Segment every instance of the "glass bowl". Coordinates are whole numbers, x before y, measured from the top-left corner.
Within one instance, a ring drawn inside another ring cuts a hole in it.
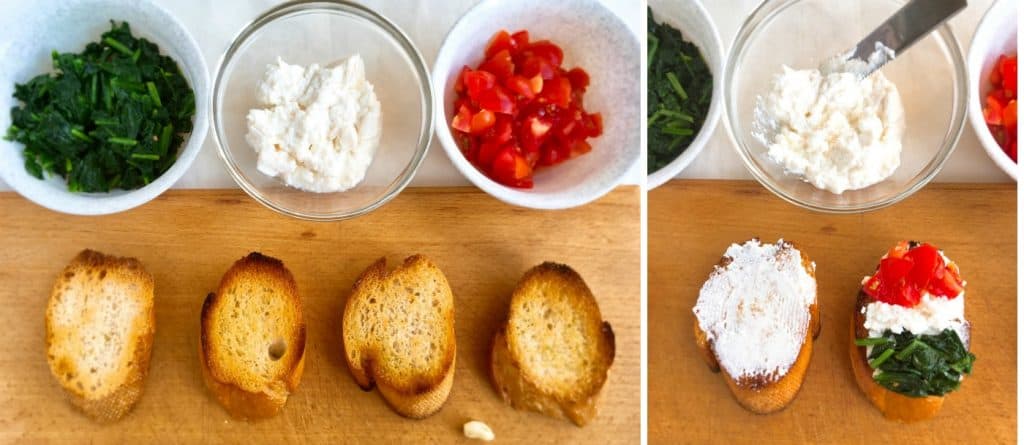
[[[906,3],[898,0],[767,0],[758,7],[742,26],[726,62],[725,79],[726,121],[731,139],[749,171],[765,187],[785,200],[811,210],[836,213],[856,213],[879,209],[896,203],[910,196],[934,178],[953,151],[964,127],[966,114],[967,74],[959,44],[947,25],[941,26],[884,67],[881,72],[898,88],[907,116],[900,166],[891,177],[870,187],[837,194],[816,188],[798,176],[789,174],[767,157],[767,147],[752,135],[756,97],[768,93],[771,80],[786,65],[796,69],[814,68],[827,58],[850,48]]]
[[[267,11],[240,32],[221,59],[215,79],[212,109],[215,139],[221,156],[233,178],[243,190],[259,202],[280,213],[302,219],[322,221],[341,220],[363,215],[378,208],[396,196],[412,179],[425,156],[432,137],[433,97],[429,74],[422,56],[405,34],[387,19],[362,6],[342,1],[288,2]],[[259,107],[256,96],[257,88],[268,64],[275,63],[280,55],[287,63],[305,65],[315,63],[327,65],[358,53],[365,61],[367,79],[374,85],[383,115],[382,134],[377,152],[364,180],[354,188],[337,193],[313,193],[286,186],[283,182],[257,171],[257,153],[245,140],[247,110]]]

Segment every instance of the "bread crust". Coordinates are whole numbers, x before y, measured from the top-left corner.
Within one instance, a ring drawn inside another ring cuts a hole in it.
[[[357,342],[358,333],[350,332],[351,318],[357,316],[355,307],[361,299],[370,298],[371,289],[378,286],[386,286],[392,276],[407,270],[421,270],[438,276],[443,279],[443,286],[451,296],[451,291],[443,272],[425,256],[417,254],[406,258],[400,266],[388,272],[385,258],[380,258],[371,265],[357,278],[344,309],[342,332],[342,341],[346,363],[358,386],[366,392],[377,388],[388,404],[398,415],[414,419],[422,419],[437,413],[447,401],[454,381],[457,348],[455,337],[454,301],[452,301],[452,311],[445,316],[444,325],[435,328],[446,330],[446,337],[451,339],[450,343],[439,347],[443,356],[440,368],[408,379],[394,379],[377,366],[378,356],[381,352],[361,338]],[[360,361],[352,361],[349,348],[359,348]]]
[[[204,382],[214,397],[232,417],[244,420],[258,420],[276,416],[284,406],[290,394],[298,388],[304,370],[305,358],[306,328],[301,316],[301,300],[293,277],[280,260],[254,252],[234,264],[223,277],[216,293],[209,293],[203,303],[200,322],[201,330],[198,348],[200,367]],[[285,340],[290,346],[289,351],[297,351],[282,356],[284,369],[281,375],[273,376],[261,391],[249,391],[239,386],[238,377],[230,374],[219,361],[208,353],[221,339],[215,335],[217,320],[215,309],[222,300],[220,296],[226,293],[229,285],[239,279],[243,272],[261,274],[277,285],[284,285],[278,292],[289,300],[292,310],[298,312],[298,323],[295,337]]]
[[[820,310],[816,294],[813,303],[809,307],[810,318],[805,337],[797,356],[787,373],[774,380],[744,378],[738,379],[720,367],[714,348],[713,342],[709,341],[706,333],[700,328],[699,321],[694,317],[693,328],[695,340],[699,353],[712,372],[720,372],[728,388],[740,405],[756,414],[769,414],[782,410],[794,400],[802,386],[812,355],[814,341],[820,333],[821,327]],[[801,250],[801,261],[804,268],[811,277],[815,279],[815,272],[809,257]],[[717,266],[724,267],[732,260],[722,256]],[[797,247],[789,243],[795,249]]]
[[[90,418],[101,423],[111,423],[125,416],[142,397],[145,379],[149,369],[156,323],[154,305],[154,279],[136,259],[110,256],[87,249],[79,253],[60,274],[53,287],[45,318],[47,359],[51,373],[60,385],[70,403]],[[66,383],[62,377],[69,373],[78,373],[77,364],[53,354],[51,349],[58,340],[53,325],[53,314],[58,296],[69,281],[78,273],[114,276],[138,286],[137,299],[143,303],[142,310],[133,323],[131,343],[135,348],[122,383],[107,395],[99,397],[90,396],[82,389]]]
[[[938,413],[944,402],[945,396],[910,397],[887,389],[876,382],[873,378],[874,372],[867,361],[866,347],[855,345],[855,339],[868,337],[868,333],[864,327],[865,315],[860,311],[869,303],[868,296],[861,291],[858,296],[854,311],[850,322],[848,350],[854,376],[858,386],[865,395],[881,412],[886,419],[906,423],[918,422],[929,419]]]
[[[545,388],[537,382],[541,379],[534,370],[526,369],[508,338],[509,318],[497,329],[492,341],[490,360],[490,374],[492,385],[506,403],[519,410],[532,410],[551,417],[568,420],[581,427],[586,425],[596,416],[608,373],[615,357],[615,342],[614,333],[610,324],[602,319],[593,295],[580,276],[567,265],[547,262],[533,268],[524,275],[513,293],[509,319],[518,298],[534,298],[528,288],[536,279],[548,282],[557,280],[568,287],[577,295],[589,300],[587,304],[577,305],[576,309],[584,311],[586,317],[600,321],[601,325],[599,337],[590,340],[599,342],[601,355],[599,359],[603,366],[587,379],[581,379],[585,386],[578,386],[569,391],[555,391]]]

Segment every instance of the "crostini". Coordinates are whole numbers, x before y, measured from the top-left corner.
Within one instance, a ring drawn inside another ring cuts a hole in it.
[[[694,331],[698,349],[712,371],[721,371],[725,382],[740,405],[755,413],[766,414],[783,409],[794,399],[802,384],[811,357],[813,342],[820,329],[820,324],[814,263],[791,243],[784,240],[769,245],[754,239],[742,244],[734,244],[729,247],[702,287],[693,311],[696,316]]]
[[[964,305],[966,283],[960,276],[959,267],[931,244],[905,241],[892,248],[882,259],[874,274],[863,279],[851,323],[849,353],[857,384],[887,419],[905,422],[921,421],[932,417],[939,411],[947,394],[958,389],[965,376],[970,374],[976,357],[970,351],[970,325],[965,316]]]

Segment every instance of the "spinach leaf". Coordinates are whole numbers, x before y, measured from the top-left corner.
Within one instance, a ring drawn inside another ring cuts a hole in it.
[[[670,163],[688,147],[704,123],[712,99],[713,77],[698,48],[691,43],[684,40],[680,31],[667,24],[660,24],[654,21],[652,10],[648,7],[648,130],[648,171],[653,172]]]
[[[128,24],[111,22],[111,30],[104,33],[98,42],[89,43],[80,54],[52,52],[54,73],[39,75],[25,83],[16,85],[14,95],[22,104],[11,109],[12,125],[7,130],[6,139],[24,144],[25,170],[41,180],[46,173],[66,178],[69,190],[76,192],[106,192],[117,188],[129,190],[144,186],[161,175],[175,162],[185,134],[191,132],[195,110],[194,93],[174,60],[161,54],[158,47],[148,40],[134,37]]]
[[[946,329],[936,335],[915,335],[908,332],[897,334],[887,331],[880,337],[855,340],[858,346],[872,346],[868,359],[869,364],[875,371],[874,380],[888,389],[911,397],[940,396],[955,390],[960,386],[961,376],[970,374],[976,357],[967,351],[963,343],[954,330]]]

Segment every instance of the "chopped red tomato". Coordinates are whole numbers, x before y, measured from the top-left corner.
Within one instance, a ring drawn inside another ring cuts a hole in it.
[[[603,134],[603,122],[601,113],[588,113],[583,106],[583,96],[591,81],[587,72],[579,68],[567,70],[562,67],[564,53],[558,45],[546,40],[530,42],[529,33],[524,30],[511,34],[503,30],[495,34],[487,46],[482,63],[475,69],[464,67],[454,85],[457,97],[454,103],[455,114],[451,124],[457,142],[468,160],[491,179],[510,187],[529,188],[533,186],[533,174],[537,168],[554,165],[590,152],[593,146],[586,140]]]
[[[465,133],[471,132],[471,123],[473,116],[469,109],[465,106],[461,106],[458,112],[452,122],[452,128]]]
[[[911,248],[909,243],[901,242],[882,259],[875,274],[866,281],[861,289],[874,300],[907,307],[912,307],[918,304],[924,292],[947,298],[955,298],[963,291],[963,283],[959,276],[959,272],[955,264],[947,263],[937,248],[929,244],[923,243]]]
[[[471,122],[470,133],[475,134],[481,133],[495,125],[495,116],[493,112],[487,109],[483,109],[474,115]]]
[[[1017,58],[1016,54],[1010,55],[1001,55],[989,75],[989,80],[992,85],[992,89],[984,99],[983,114],[993,136],[1004,152],[1016,162],[1017,158]]]

